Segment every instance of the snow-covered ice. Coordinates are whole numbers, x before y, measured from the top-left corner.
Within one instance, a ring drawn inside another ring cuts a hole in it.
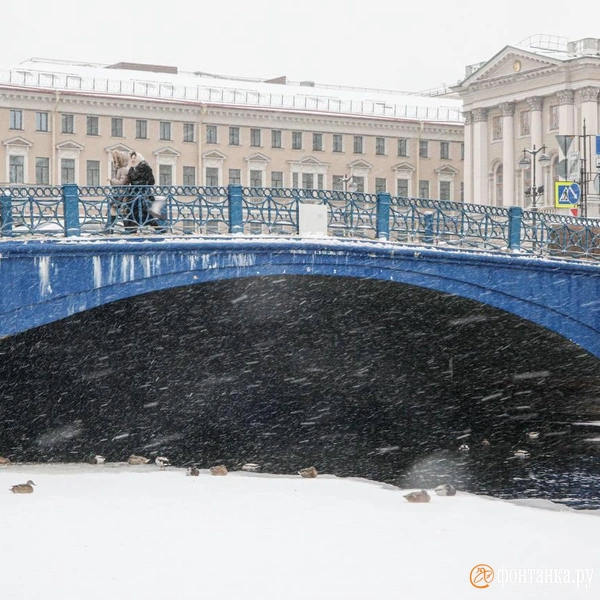
[[[525,597],[573,599],[600,597],[600,514],[584,513],[548,503],[535,507],[463,493],[451,498],[433,495],[429,504],[409,504],[402,496],[407,491],[365,480],[320,476],[315,479],[234,471],[225,477],[212,477],[203,469],[198,477],[185,477],[185,469],[159,470],[157,466],[83,465],[14,465],[0,468],[0,598],[8,600],[181,599],[236,600],[352,600],[423,597],[442,597],[446,599]],[[496,576],[487,590],[476,590],[470,583],[470,571],[481,562],[492,567]],[[512,569],[528,569],[534,583],[502,583]],[[32,495],[11,495],[7,488],[31,478],[37,485]],[[540,569],[546,582],[535,584]],[[564,583],[567,568],[574,582]],[[575,581],[579,569],[586,579]]]

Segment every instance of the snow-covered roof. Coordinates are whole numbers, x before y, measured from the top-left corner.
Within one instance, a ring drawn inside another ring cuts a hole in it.
[[[34,58],[28,60],[9,70],[0,71],[0,85],[67,91],[97,95],[121,96],[182,103],[202,103],[307,112],[346,114],[405,120],[421,120],[433,122],[462,123],[462,101],[456,98],[424,96],[402,92],[321,86],[312,82],[290,83],[282,78],[280,83],[242,78],[211,75],[199,72],[182,72],[173,67],[128,64],[108,65]]]

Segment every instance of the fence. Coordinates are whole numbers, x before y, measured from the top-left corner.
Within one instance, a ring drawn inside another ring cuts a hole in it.
[[[80,187],[70,184],[60,187],[8,187],[0,189],[1,236],[7,238],[31,236],[94,236],[142,234],[170,236],[238,234],[255,236],[266,235],[295,236],[299,234],[300,204],[307,203],[325,205],[327,209],[327,234],[346,238],[373,239],[412,244],[475,249],[490,251],[510,251],[584,259],[600,260],[600,220],[556,215],[524,210],[519,207],[506,208],[439,200],[393,197],[387,193],[370,194],[323,190],[245,187],[234,185],[226,187]],[[149,210],[152,200],[158,197],[165,201],[159,215],[153,215]]]

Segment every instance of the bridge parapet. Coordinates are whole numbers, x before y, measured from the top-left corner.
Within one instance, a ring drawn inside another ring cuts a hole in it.
[[[54,236],[58,237],[124,235],[135,233],[170,236],[241,234],[255,236],[275,235],[298,236],[300,229],[300,205],[307,203],[323,205],[327,210],[327,236],[380,240],[425,245],[556,256],[600,261],[600,221],[524,210],[519,207],[506,208],[449,201],[391,196],[387,193],[370,194],[354,192],[284,188],[174,186],[106,187],[81,187],[69,184],[61,187],[11,187],[0,189],[1,237]],[[123,217],[133,218],[136,227],[125,227]],[[153,214],[149,210],[158,204],[161,212]]]

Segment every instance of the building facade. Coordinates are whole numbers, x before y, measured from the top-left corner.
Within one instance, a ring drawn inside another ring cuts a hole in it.
[[[374,193],[383,190],[395,195],[461,200],[463,196],[463,122],[460,99],[436,98],[390,92],[321,87],[309,82],[291,84],[284,79],[265,81],[210,77],[197,73],[181,73],[173,67],[121,63],[109,66],[33,59],[12,70],[0,72],[0,127],[3,157],[0,163],[0,182],[4,185],[61,185],[67,183],[91,186],[107,185],[111,172],[111,153],[113,149],[141,152],[153,167],[158,184],[177,186],[242,184],[248,186],[346,190]]]
[[[584,216],[599,217],[595,179],[597,174],[595,137],[599,132],[600,40],[590,38],[572,42],[553,36],[537,35],[516,46],[507,46],[488,61],[467,68],[467,77],[453,89],[462,97],[465,122],[465,199],[470,202],[502,206],[515,205],[561,213],[569,209],[555,208],[555,181],[575,180],[585,185],[589,202]],[[570,136],[571,144],[567,149],[560,145],[557,136]],[[523,156],[529,157],[529,169],[523,162]]]

